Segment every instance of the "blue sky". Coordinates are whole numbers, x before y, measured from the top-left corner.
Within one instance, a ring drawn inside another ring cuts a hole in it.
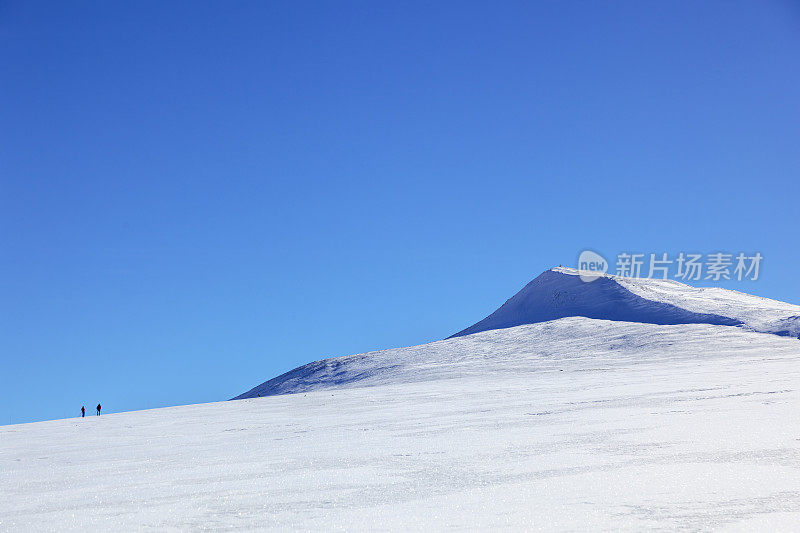
[[[800,304],[798,229],[800,109],[800,8],[794,2],[284,2],[6,2],[0,4],[0,355],[0,424],[71,416],[101,401],[108,412],[227,399],[309,360],[441,339],[481,319],[542,271],[557,264],[574,265],[580,250],[659,252],[762,252],[763,268],[759,281],[725,286]]]

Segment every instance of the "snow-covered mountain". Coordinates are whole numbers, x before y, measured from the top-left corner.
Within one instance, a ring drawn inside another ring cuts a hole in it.
[[[756,342],[747,332],[792,337],[800,337],[800,306],[719,288],[697,288],[669,280],[634,279],[603,275],[590,282],[583,281],[578,270],[559,267],[544,272],[486,318],[445,340],[408,348],[392,349],[315,361],[267,381],[233,399],[238,399],[332,388],[408,382],[457,376],[464,372],[491,372],[531,365],[531,357],[543,354],[569,354],[575,347],[575,338],[580,337],[584,349],[613,358],[626,354],[627,347],[668,352],[684,350],[699,338],[709,343],[704,349],[723,353],[741,344]],[[773,343],[758,336],[760,343]],[[800,346],[795,340],[790,347]]]
[[[556,269],[546,272],[479,325],[486,330],[413,347],[380,351],[314,362],[265,383],[241,396],[261,398],[0,427],[0,531],[339,530],[494,530],[601,531],[684,530],[793,531],[800,522],[800,342],[775,325],[795,326],[799,307],[728,291],[695,289],[674,283],[604,278],[582,285],[572,270]]]
[[[700,323],[722,325],[741,326],[749,330],[796,337],[800,336],[800,306],[720,288],[696,288],[676,281],[619,277],[606,274],[593,276],[595,281],[586,282],[581,279],[581,271],[569,268],[559,267],[545,272],[533,280],[492,314],[453,336],[461,336],[483,331],[541,322],[565,317],[576,316],[609,320],[659,324],[685,324]]]

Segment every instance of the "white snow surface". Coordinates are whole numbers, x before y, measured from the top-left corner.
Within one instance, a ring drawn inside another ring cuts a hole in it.
[[[573,317],[483,332],[424,345],[317,362],[311,372],[298,372],[273,383],[267,393],[296,392],[253,399],[0,427],[0,531],[100,530],[105,531],[226,529],[379,530],[505,529],[588,530],[792,530],[800,524],[800,341],[793,338],[704,323],[665,325]]]

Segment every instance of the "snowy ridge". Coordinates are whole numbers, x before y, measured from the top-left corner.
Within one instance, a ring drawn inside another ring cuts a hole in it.
[[[269,380],[234,398],[238,399],[336,388],[447,379],[466,374],[508,371],[527,367],[532,357],[546,353],[568,356],[579,348],[615,358],[622,356],[626,346],[669,351],[675,346],[684,346],[690,338],[697,353],[709,352],[723,353],[742,344],[772,345],[774,335],[800,337],[800,306],[717,288],[697,288],[673,281],[622,278],[603,274],[589,284],[583,281],[578,270],[560,267],[545,271],[485,319],[445,340],[413,347],[385,350],[312,362]],[[790,349],[797,350],[800,346],[794,339],[787,339]],[[770,333],[753,337],[745,334]]]
[[[673,280],[656,280],[614,277],[616,281],[631,292],[649,300],[664,302],[693,312],[714,314],[740,321],[743,327],[750,330],[800,338],[800,306],[736,291],[715,287],[703,288],[693,287]]]

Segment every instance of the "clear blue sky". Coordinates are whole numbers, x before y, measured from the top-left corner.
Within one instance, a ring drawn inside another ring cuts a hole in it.
[[[227,399],[309,360],[437,340],[478,321],[543,270],[559,264],[573,265],[584,247],[612,255],[620,251],[759,251],[765,256],[761,280],[734,288],[799,304],[800,6],[788,0],[737,2],[129,2],[1,2],[0,20],[0,423],[71,416],[102,401],[108,412]]]

